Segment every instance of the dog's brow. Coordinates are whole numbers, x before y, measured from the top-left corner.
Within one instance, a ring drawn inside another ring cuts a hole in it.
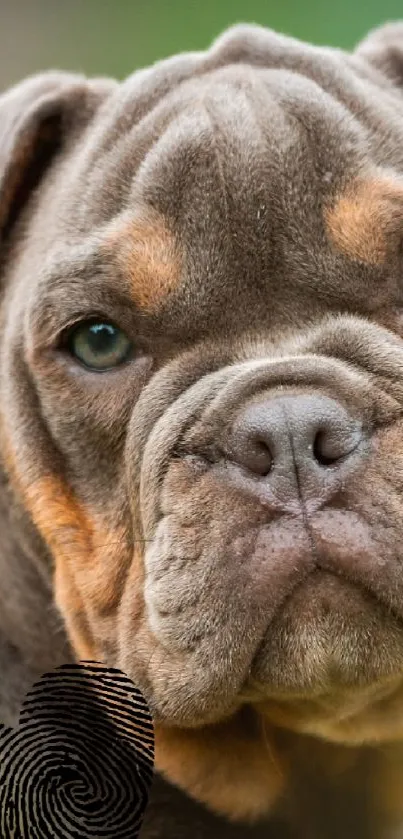
[[[182,262],[177,241],[161,217],[154,217],[150,219],[127,219],[113,227],[106,238],[104,244],[108,251],[113,252],[123,275],[128,278],[132,297],[136,306],[145,311],[154,311],[179,284],[182,274]]]
[[[57,285],[68,283],[75,280],[79,281],[88,276],[92,276],[97,269],[102,267],[102,261],[99,257],[99,237],[94,237],[93,243],[86,242],[85,245],[70,245],[51,257],[42,268],[38,275],[38,282],[40,286],[44,285],[50,289]]]

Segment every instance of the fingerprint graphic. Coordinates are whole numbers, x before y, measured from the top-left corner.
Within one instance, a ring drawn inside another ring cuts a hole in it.
[[[154,754],[154,736],[151,716],[144,697],[127,676],[119,670],[107,668],[98,662],[81,662],[75,665],[64,665],[43,676],[27,695],[21,711],[19,728],[14,730],[0,725],[0,839],[98,839],[136,839],[140,829],[153,776]]]

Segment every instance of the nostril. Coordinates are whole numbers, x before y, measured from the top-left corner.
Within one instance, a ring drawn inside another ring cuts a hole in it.
[[[237,435],[234,440],[235,444],[233,451],[235,460],[250,472],[260,477],[265,477],[271,472],[273,465],[273,455],[269,444],[264,435],[256,431],[245,435]]]
[[[321,429],[316,433],[313,445],[313,455],[316,461],[322,466],[331,466],[337,463],[344,458],[348,457],[354,450],[358,443],[357,434],[337,433],[336,429]]]
[[[340,452],[340,445],[335,447],[335,440],[332,441],[325,432],[321,430],[315,436],[313,447],[313,454],[316,461],[323,466],[330,466],[336,463],[343,456]]]
[[[267,479],[281,494],[288,479],[288,474],[292,475],[298,466],[300,475],[315,477],[319,484],[324,479],[329,486],[329,481],[325,474],[331,470],[337,471],[356,450],[364,438],[361,423],[335,400],[316,395],[283,395],[252,403],[236,415],[224,444],[226,459],[240,466],[255,477]]]
[[[267,443],[263,439],[256,438],[253,442],[252,450],[249,455],[249,460],[254,462],[250,462],[249,469],[252,465],[252,471],[261,476],[264,477],[268,475],[272,469],[273,465],[273,456]]]

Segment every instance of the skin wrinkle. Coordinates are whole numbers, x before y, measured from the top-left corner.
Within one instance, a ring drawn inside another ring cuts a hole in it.
[[[392,607],[394,606],[386,601],[383,597],[382,604],[384,607],[387,614],[392,617],[395,622],[402,623],[402,618],[399,614],[397,609]],[[365,584],[361,584],[362,589],[366,595],[373,596],[370,588]],[[325,561],[323,561],[322,566],[325,570],[329,570]],[[390,589],[393,598],[397,597],[396,596],[396,592]],[[354,580],[354,581],[357,586],[357,580]],[[365,520],[364,516],[361,517]]]
[[[220,133],[219,126],[214,118],[205,97],[202,101],[203,107],[210,121],[213,128],[213,141],[214,149],[220,181],[225,216],[227,240],[232,240],[233,244],[237,244],[237,234],[232,225],[230,218],[228,189],[225,181],[222,157],[218,142],[216,138]],[[259,245],[254,251],[254,256],[256,264],[256,276],[258,276],[260,271],[265,268],[262,256],[262,249],[261,238],[259,235],[257,244]],[[244,262],[248,269],[250,266],[250,252],[246,261],[241,247],[238,247],[238,259]],[[253,91],[253,81],[252,74],[248,73],[248,85]],[[257,124],[260,130],[260,139],[263,139],[263,132],[258,119]],[[263,208],[261,202],[259,205],[259,214]],[[245,105],[249,104],[245,97]],[[257,258],[258,251],[260,259]]]
[[[259,223],[262,223],[262,228],[260,234],[257,238],[258,242],[258,246],[256,249],[256,275],[259,276],[264,272],[263,239],[267,238],[267,229],[265,224],[266,208],[266,202],[262,203],[260,200],[259,204],[259,208],[257,212]],[[252,91],[254,91],[254,80],[251,72],[249,75],[248,84],[250,84]],[[257,120],[257,124],[259,128],[260,138],[263,139],[264,135],[259,118]]]
[[[217,127],[206,101],[204,99],[203,104],[204,110],[210,121],[213,127],[212,138],[213,136],[213,145],[217,167],[221,188],[221,194],[223,203],[227,230],[226,231],[228,240],[230,237],[231,229],[227,189],[224,176],[223,166],[219,149],[215,137],[217,131]]]

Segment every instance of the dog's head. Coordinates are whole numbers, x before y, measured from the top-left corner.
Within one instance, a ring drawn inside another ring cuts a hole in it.
[[[55,596],[78,657],[102,658],[124,669],[145,690],[158,723],[191,728],[221,721],[247,703],[278,725],[348,743],[391,740],[403,737],[403,29],[394,25],[374,34],[352,55],[307,46],[256,27],[237,27],[220,38],[207,53],[183,55],[136,74],[122,84],[52,73],[24,82],[0,98],[0,151],[2,296],[1,401],[3,455],[10,477],[53,557]]]

